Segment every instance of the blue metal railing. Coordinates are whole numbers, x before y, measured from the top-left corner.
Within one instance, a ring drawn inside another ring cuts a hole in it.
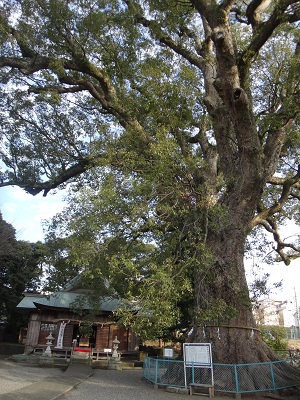
[[[298,386],[300,385],[300,380],[299,371],[291,366],[288,359],[280,361],[246,364],[213,364],[214,378],[214,388],[216,392],[224,392],[236,394],[270,391],[275,391],[281,389]],[[151,357],[145,357],[143,369],[144,378],[158,386],[189,387],[190,383],[194,383],[199,382],[204,383],[208,383],[211,378],[206,368],[202,368],[195,365],[185,368],[183,361],[179,360],[162,359]]]

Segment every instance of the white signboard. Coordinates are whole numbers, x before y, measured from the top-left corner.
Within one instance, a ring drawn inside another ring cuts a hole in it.
[[[210,367],[212,363],[211,348],[211,344],[209,343],[185,343],[184,346],[184,361],[186,366],[206,366]]]
[[[169,347],[165,347],[163,350],[163,356],[166,358],[173,358],[174,356],[174,349]]]
[[[206,382],[195,382],[195,376],[203,376],[195,373],[195,369],[199,370],[204,369],[208,374],[210,382],[213,386],[214,383],[212,358],[211,345],[210,343],[186,343],[183,345],[184,359],[184,365],[185,385],[186,388],[191,383],[208,383]],[[188,375],[193,377],[191,382],[189,382],[191,378],[187,378],[187,368],[192,368],[192,373]]]

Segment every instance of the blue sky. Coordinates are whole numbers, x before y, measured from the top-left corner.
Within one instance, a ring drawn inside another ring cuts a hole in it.
[[[62,210],[64,205],[63,200],[64,191],[59,191],[55,194],[49,193],[46,198],[40,194],[36,196],[29,195],[23,190],[17,187],[4,187],[0,189],[0,210],[5,221],[11,223],[16,230],[18,239],[33,242],[45,240],[41,222],[50,218],[58,212]],[[283,289],[276,292],[272,297],[281,300],[289,299],[294,300],[295,296],[294,289],[295,287],[298,298],[298,302],[300,307],[300,258],[287,266],[282,263],[276,263],[264,266],[264,272],[270,273],[270,282],[277,282],[283,280]],[[283,236],[286,237],[295,234],[300,234],[300,228],[291,223],[285,230]],[[251,269],[252,261],[246,261],[247,269]]]
[[[34,196],[28,194],[23,190],[18,187],[2,187],[0,190],[0,210],[5,221],[13,225],[16,230],[18,240],[23,240],[32,242],[43,241],[44,237],[41,221],[50,218],[58,212],[62,210],[63,206],[62,195],[63,192],[58,192],[53,195],[49,194],[45,198],[41,194]]]

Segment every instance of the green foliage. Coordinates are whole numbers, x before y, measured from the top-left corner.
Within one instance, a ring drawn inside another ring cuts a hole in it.
[[[93,329],[91,325],[89,324],[84,324],[86,323],[79,325],[79,334],[83,336],[84,337],[88,337],[92,335],[93,333]]]
[[[54,292],[66,287],[68,283],[80,273],[81,273],[84,268],[76,263],[76,259],[72,256],[69,242],[64,238],[55,238],[49,236],[47,241],[44,246],[43,261],[43,279],[41,283],[41,289],[45,292]]]
[[[286,333],[287,335],[286,328],[282,326],[261,326],[260,329],[263,339],[268,345],[271,349],[276,350],[286,350],[287,348]]]
[[[19,327],[24,323],[24,316],[16,309],[16,305],[21,301],[24,291],[36,291],[40,288],[40,284],[43,273],[42,268],[42,264],[44,253],[44,246],[41,242],[35,243],[30,243],[16,240],[15,231],[13,226],[4,221],[0,212],[0,306],[1,311],[0,315],[0,319],[6,322],[5,328],[5,333],[10,340],[17,340]]]

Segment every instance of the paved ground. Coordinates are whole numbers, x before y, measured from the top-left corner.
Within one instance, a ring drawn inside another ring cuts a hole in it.
[[[92,369],[86,365],[71,365],[64,373],[63,369],[44,367],[34,367],[27,364],[16,363],[8,360],[0,360],[0,400],[53,400],[57,399],[70,400],[105,400],[109,399],[114,400],[188,400],[189,396],[182,394],[168,392],[164,389],[155,389],[153,384],[147,382],[143,379],[142,370],[131,370],[115,371],[103,369]],[[246,400],[266,400],[266,398],[272,399],[289,400],[300,400],[300,396],[292,397],[277,397],[272,394],[268,397],[254,396],[255,397],[243,396]],[[232,396],[220,396],[216,393],[216,400],[229,400],[233,398]]]
[[[197,396],[190,397],[185,394],[171,393],[162,388],[158,389],[154,388],[153,384],[146,382],[142,377],[142,371],[130,370],[120,371],[98,370],[96,369],[91,377],[84,381],[78,386],[64,395],[62,400],[105,400],[109,399],[114,400],[175,400],[204,399],[209,397]],[[292,397],[282,397],[271,394],[267,396],[247,396],[243,395],[242,400],[265,400],[269,399],[278,400],[300,400],[300,396]],[[231,395],[221,395],[216,393],[215,400],[232,400],[236,398]]]
[[[108,399],[117,400],[186,400],[190,398],[185,395],[178,395],[180,394],[169,393],[162,389],[154,389],[153,385],[147,382],[142,379],[142,371],[131,370],[115,371],[100,369],[96,369],[91,377],[69,392],[62,398],[65,400],[85,400],[89,399],[106,400]]]
[[[34,383],[42,380],[48,377],[52,377],[56,378],[62,375],[62,370],[55,368],[38,368],[28,365],[21,364],[17,364],[11,361],[0,359],[0,399],[4,394],[13,392],[26,387]]]

